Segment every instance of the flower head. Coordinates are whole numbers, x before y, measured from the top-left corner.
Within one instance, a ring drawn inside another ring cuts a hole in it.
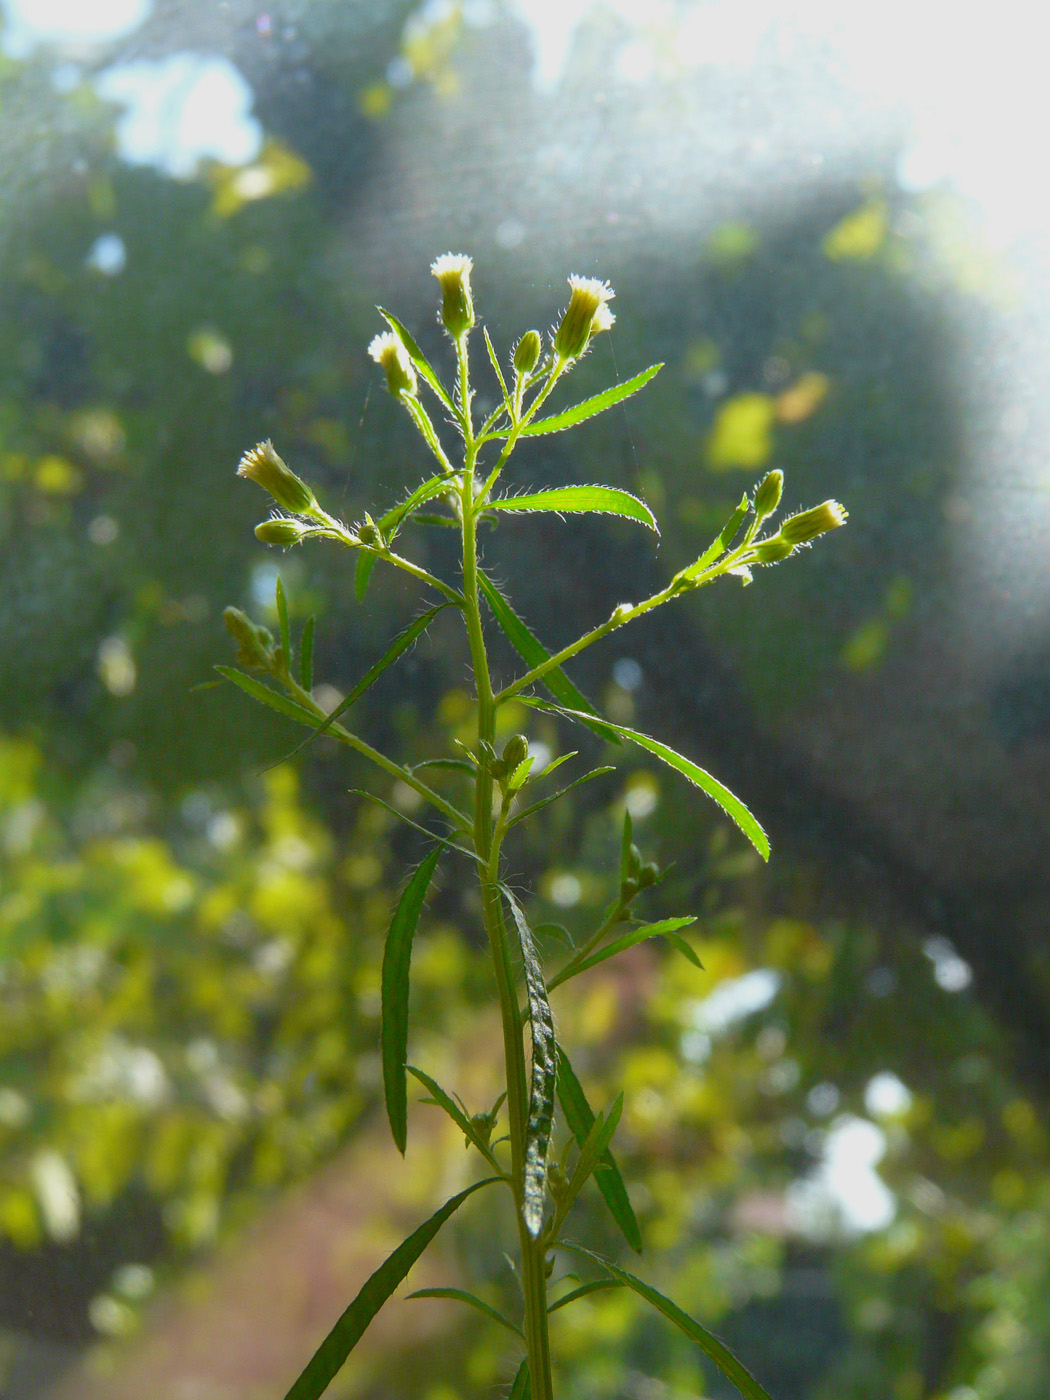
[[[418,383],[415,370],[400,340],[392,330],[376,334],[368,348],[368,353],[385,371],[388,389],[396,398],[403,394],[414,397],[417,393]]]
[[[783,521],[779,532],[781,537],[792,544],[805,543],[828,531],[843,526],[847,521],[848,513],[839,502],[829,499],[819,505],[790,517]]]
[[[443,325],[453,339],[457,340],[474,326],[475,318],[470,283],[470,275],[473,264],[468,255],[448,253],[436,259],[430,268],[441,288],[442,302],[440,315]]]
[[[281,507],[296,514],[306,514],[318,507],[311,489],[289,469],[274,448],[271,441],[267,440],[246,452],[242,457],[237,468],[237,474],[262,486]]]
[[[571,291],[569,303],[554,334],[554,351],[559,360],[566,361],[579,358],[585,351],[592,335],[610,328],[615,320],[607,305],[615,294],[606,281],[570,275],[569,280]]]

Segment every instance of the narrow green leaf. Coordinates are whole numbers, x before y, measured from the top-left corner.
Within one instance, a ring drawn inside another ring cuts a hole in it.
[[[548,1312],[553,1312],[570,1304],[580,1298],[594,1292],[623,1287],[624,1285],[615,1279],[608,1278],[590,1281],[584,1284],[559,1298],[548,1306]]]
[[[381,806],[393,816],[445,848],[455,851],[475,863],[479,868],[484,869],[486,865],[475,852],[425,827],[408,816],[402,811],[370,791],[362,789],[349,789],[348,794],[360,796]],[[469,830],[469,819],[461,814],[462,830]]]
[[[510,891],[501,887],[510,909],[518,932],[524,970],[532,1048],[532,1059],[529,1110],[526,1124],[523,1196],[523,1214],[528,1231],[535,1238],[542,1228],[548,1152],[552,1133],[557,1063],[557,1049],[549,1001],[532,935],[520,905]]]
[[[510,395],[495,351],[488,333],[487,327],[483,327],[483,335],[490,361],[501,388],[504,406],[509,417],[512,417],[512,405]]]
[[[581,485],[550,489],[518,496],[490,499],[485,509],[508,511],[571,513],[608,513],[636,520],[659,534],[656,520],[646,504],[626,491],[600,485]]]
[[[679,577],[690,579],[696,578],[708,567],[723,555],[732,543],[749,511],[749,501],[745,492],[740,502],[719,534],[705,552],[691,565],[680,571]]]
[[[559,1218],[563,1219],[568,1209],[594,1171],[602,1156],[608,1149],[622,1114],[623,1102],[623,1093],[621,1090],[609,1111],[608,1115],[598,1114],[579,1152],[579,1157],[562,1199],[558,1202]]]
[[[407,1069],[428,1091],[434,1104],[442,1108],[463,1133],[468,1142],[476,1147],[495,1168],[499,1169],[499,1164],[475,1128],[469,1117],[441,1087],[434,1079],[414,1066],[408,1065]]]
[[[385,538],[389,539],[403,521],[420,505],[449,490],[450,480],[448,474],[442,473],[429,478],[418,487],[402,502],[386,513],[378,523]]]
[[[559,973],[550,979],[549,986],[550,991],[581,972],[589,969],[639,943],[655,936],[673,937],[676,931],[697,922],[693,916],[666,919],[633,928],[613,941],[603,946],[579,962],[572,961]],[[702,967],[694,951],[682,940],[677,941],[683,945],[680,950],[698,967]]]
[[[285,1400],[318,1400],[338,1372],[380,1308],[404,1278],[445,1222],[468,1197],[498,1178],[488,1178],[469,1187],[450,1199],[422,1225],[400,1244],[368,1279],[354,1300],[343,1313],[286,1395]]]
[[[415,772],[427,768],[435,768],[452,771],[463,772],[469,775],[473,776],[476,771],[474,765],[464,760],[452,758],[439,757],[420,761],[412,766],[410,771]]]
[[[570,751],[569,753],[555,757],[535,776],[535,780],[538,781],[552,773],[565,762],[578,755],[578,751]]]
[[[548,795],[523,809],[512,818],[507,824],[508,830],[515,825],[555,802],[571,790],[584,784],[597,777],[616,771],[613,766],[604,766],[587,773],[552,794]]]
[[[611,407],[636,393],[652,380],[662,367],[662,363],[657,363],[626,381],[583,401],[559,414],[533,421],[524,429],[522,435],[541,435],[565,430]]]
[[[295,701],[273,690],[255,679],[228,667],[219,665],[214,668],[219,674],[239,687],[254,699],[287,717],[314,729],[323,722],[309,710]]]
[[[409,980],[412,945],[419,917],[441,850],[440,845],[427,856],[412,874],[396,907],[387,936],[382,967],[381,992],[381,1043],[384,1089],[388,1116],[395,1144],[404,1155],[407,1136],[407,1089],[406,1072],[409,1001]]]
[[[398,337],[413,363],[431,388],[449,411],[458,419],[460,415],[419,346],[406,327],[395,316],[378,306],[377,309]]]
[[[478,575],[479,585],[494,616],[513,647],[531,670],[550,659],[550,654],[516,613],[503,595],[480,569]],[[544,675],[541,682],[556,699],[569,708],[593,716],[597,724],[603,724],[595,708],[576,687],[560,667],[554,667]],[[603,725],[597,732],[606,737],[609,732]],[[614,735],[613,742],[620,742]]]
[[[310,615],[304,626],[300,643],[300,677],[303,688],[308,691],[312,691],[313,681],[313,648],[315,625],[315,618]]]
[[[429,1288],[415,1291],[407,1295],[408,1298],[436,1298],[460,1301],[474,1308],[524,1340],[524,1335],[522,1329],[510,1321],[489,1304],[467,1291],[453,1288]]]
[[[661,742],[646,735],[607,720],[600,720],[602,727],[639,746],[677,771],[712,798],[738,826],[765,861],[769,859],[770,848],[767,834],[746,806],[728,789],[703,769]],[[594,727],[592,716],[585,713],[577,713],[535,698],[518,696],[522,702],[536,708],[552,710]]]
[[[613,1217],[631,1248],[638,1254],[642,1251],[641,1232],[618,1167],[611,1152],[607,1147],[598,1160],[603,1170],[596,1173],[595,1181]],[[557,1094],[569,1128],[581,1150],[596,1119],[562,1046],[558,1045]]]
[[[279,574],[276,579],[275,594],[275,602],[279,623],[279,630],[281,649],[286,667],[290,665],[290,634],[288,610],[285,591]]]
[[[689,962],[699,970],[704,970],[701,960],[686,940],[674,933],[669,933],[664,936]]]
[[[508,1396],[508,1400],[530,1400],[531,1395],[530,1376],[528,1366],[528,1360],[527,1355],[522,1361],[516,1374]]]
[[[719,1368],[746,1400],[770,1400],[768,1393],[727,1347],[674,1303],[648,1284],[596,1254],[580,1246],[563,1244],[561,1246],[576,1255],[589,1258],[602,1265],[613,1278],[630,1288],[670,1321],[695,1343]]]
[[[314,733],[306,738],[281,761],[287,761],[320,736],[348,710],[371,686],[418,638],[437,614],[451,604],[441,603],[424,612],[398,633],[385,653],[366,673],[343,699],[318,725]]]
[[[355,570],[355,596],[359,602],[363,601],[368,588],[370,578],[378,556],[373,551],[362,549],[358,555]]]

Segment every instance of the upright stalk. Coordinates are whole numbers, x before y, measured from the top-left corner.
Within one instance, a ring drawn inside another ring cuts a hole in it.
[[[533,1400],[553,1400],[546,1295],[545,1246],[530,1235],[523,1216],[525,1145],[529,1101],[521,1019],[498,883],[499,848],[493,846],[493,777],[484,764],[484,753],[491,750],[495,734],[495,707],[481,621],[477,566],[476,505],[474,495],[476,452],[470,418],[465,342],[459,348],[466,452],[461,495],[464,610],[478,700],[477,740],[478,766],[475,778],[474,827],[475,851],[484,865],[479,876],[485,927],[492,955],[502,1022],[513,1183],[521,1258],[521,1278],[525,1307],[524,1328]]]

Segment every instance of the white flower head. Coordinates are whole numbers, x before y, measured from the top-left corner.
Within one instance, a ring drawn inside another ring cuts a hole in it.
[[[400,340],[393,331],[386,331],[376,335],[368,346],[368,353],[384,370],[390,392],[397,398],[403,393],[415,397],[418,386],[415,370]]]
[[[577,359],[584,353],[593,334],[611,328],[614,318],[607,304],[615,295],[608,283],[598,279],[573,275],[568,278],[571,291],[569,303],[554,334],[554,352],[561,361]]]
[[[470,282],[470,276],[473,266],[472,260],[468,255],[448,253],[437,258],[431,266],[431,272],[439,282],[442,298],[440,317],[445,329],[454,340],[462,336],[474,326],[475,319]]]

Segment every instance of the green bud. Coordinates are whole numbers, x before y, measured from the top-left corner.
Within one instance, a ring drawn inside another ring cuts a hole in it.
[[[391,330],[375,335],[368,348],[369,355],[384,369],[389,391],[396,397],[403,395],[414,397],[419,386],[414,367],[399,338]]]
[[[783,489],[783,473],[778,469],[774,469],[767,474],[757,489],[754,502],[754,510],[756,517],[760,520],[764,519],[774,513],[779,505]]]
[[[382,547],[384,542],[382,534],[379,528],[367,513],[363,522],[354,527],[354,533],[363,545],[374,548]]]
[[[440,257],[432,264],[431,269],[441,288],[442,300],[440,316],[445,329],[453,339],[457,340],[474,326],[475,318],[470,283],[472,260],[467,256],[448,253]]]
[[[237,644],[236,660],[239,664],[251,669],[270,669],[273,655],[273,636],[266,628],[254,625],[243,611],[232,606],[224,609],[223,620],[228,631]]]
[[[299,521],[282,518],[275,518],[263,522],[255,527],[256,538],[267,545],[291,546],[300,542],[310,530]]]
[[[267,440],[244,454],[237,467],[237,474],[253,481],[267,491],[280,506],[294,514],[305,514],[318,507],[311,489],[289,469],[275,450],[271,441]]]
[[[527,739],[519,734],[515,734],[507,742],[503,750],[502,758],[507,772],[511,773],[528,757],[529,747]]]
[[[570,300],[554,336],[554,352],[561,362],[579,358],[586,350],[592,334],[610,328],[614,319],[606,304],[615,295],[607,283],[596,279],[572,276],[568,279],[571,290]]]
[[[529,330],[522,335],[513,352],[513,366],[516,373],[519,377],[527,376],[537,367],[542,351],[542,345],[539,333],[535,330]]]
[[[643,865],[638,874],[638,883],[640,889],[645,889],[650,887],[659,880],[661,873],[659,866],[654,862],[650,861]]]
[[[848,517],[846,510],[836,500],[827,500],[819,505],[788,518],[781,525],[780,536],[793,545],[810,541],[822,534],[844,525]]]
[[[760,564],[768,564],[775,563],[787,558],[793,551],[795,546],[780,535],[776,535],[767,540],[759,541],[753,548],[753,562]]]

